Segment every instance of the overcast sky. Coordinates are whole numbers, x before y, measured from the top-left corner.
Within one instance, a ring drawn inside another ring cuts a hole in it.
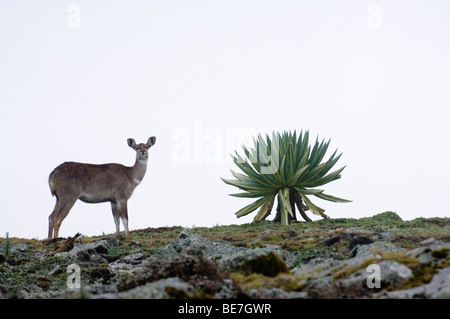
[[[158,141],[151,149],[147,175],[129,200],[129,229],[178,225],[189,227],[250,223],[254,213],[238,220],[233,214],[251,200],[228,196],[238,190],[222,182],[219,177],[231,178],[230,169],[238,170],[230,160],[229,153],[258,131],[308,129],[313,137],[332,139],[329,155],[337,148],[344,153],[335,168],[346,165],[342,178],[322,187],[331,195],[352,199],[352,203],[340,204],[319,200],[314,201],[331,217],[358,218],[392,210],[405,220],[421,217],[449,217],[450,151],[448,139],[450,135],[450,3],[446,1],[268,1],[229,0],[225,1],[1,1],[0,6],[0,203],[0,237],[47,238],[48,218],[55,204],[48,185],[48,177],[53,168],[66,161],[134,165],[135,154],[127,145],[127,138],[132,137],[139,143],[155,135]],[[116,231],[109,204],[88,204],[78,201],[62,224],[59,236],[108,234]]]

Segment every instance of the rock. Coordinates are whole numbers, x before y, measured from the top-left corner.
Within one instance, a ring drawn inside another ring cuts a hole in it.
[[[108,263],[108,261],[103,257],[99,254],[107,254],[111,246],[111,240],[102,239],[104,240],[99,240],[91,243],[83,244],[76,244],[70,251],[66,252],[59,252],[54,254],[54,256],[62,258],[74,258],[82,262]]]
[[[365,236],[357,236],[355,233],[351,232],[352,233],[347,233],[340,235],[329,237],[322,242],[325,246],[332,246],[338,242],[341,241],[348,241],[349,243],[349,250],[351,250],[358,245],[366,245],[374,242],[373,241],[373,240]]]
[[[395,286],[412,278],[413,274],[412,270],[403,264],[395,260],[385,259],[380,255],[370,252],[374,249],[386,248],[392,251],[400,250],[400,248],[391,244],[381,243],[373,243],[357,247],[367,247],[367,250],[359,252],[355,257],[340,261],[329,259],[316,258],[307,264],[297,266],[292,272],[294,276],[301,276],[298,278],[303,278],[300,285],[303,286],[303,291],[307,291],[310,298],[372,298],[373,294],[379,292],[379,289],[370,288],[367,281],[372,279],[373,270],[368,268],[371,264],[376,264],[379,268],[381,289],[391,286]]]
[[[373,240],[365,236],[358,236],[350,240],[349,245],[349,250],[351,250],[357,246],[361,246],[366,245],[373,243]]]
[[[421,245],[428,245],[432,244],[436,242],[436,238],[432,237],[429,238],[418,243]]]
[[[33,285],[28,286],[26,290],[25,289],[21,289],[19,292],[19,297],[25,299],[46,299],[47,297],[42,288],[37,286],[38,285],[31,284]]]
[[[331,259],[318,257],[311,260],[307,263],[305,264],[301,264],[291,270],[291,274],[295,275],[311,273],[311,272],[320,273],[324,271],[328,271],[332,269],[333,268],[338,267],[343,263],[341,262],[343,261]]]
[[[380,267],[381,275],[381,283],[382,287],[386,287],[392,285],[397,285],[401,282],[405,280],[409,279],[413,277],[413,273],[411,269],[404,265],[394,260],[384,260],[376,264]]]
[[[113,272],[117,274],[117,288],[119,291],[123,291],[131,289],[144,284],[158,279],[157,274],[155,274],[156,270],[152,269],[153,263],[158,263],[158,259],[155,260],[151,258],[148,258],[139,265],[135,267],[131,265],[124,263],[111,263],[108,268]]]
[[[95,241],[91,243],[83,244],[78,244],[74,246],[79,249],[81,251],[88,253],[89,255],[94,254],[104,254],[108,253],[108,249],[110,248],[110,241],[106,240],[107,239],[103,239],[101,240]]]
[[[314,299],[331,299],[342,298],[341,292],[337,288],[334,284],[331,276],[324,276],[308,280],[304,280],[300,283],[304,285],[303,291],[307,291],[309,298]]]
[[[370,298],[373,293],[377,293],[379,289],[370,287],[368,281],[373,282],[371,276],[374,272],[366,267],[366,260],[362,258],[356,258],[344,266],[337,267],[330,272],[330,276],[326,276],[326,273],[322,273],[316,280],[308,285],[308,292],[312,293],[314,298]],[[380,272],[380,287],[381,289],[397,285],[403,281],[410,279],[413,275],[411,269],[393,260],[384,260],[377,262]],[[347,274],[343,276],[337,274]],[[358,264],[360,266],[354,266]]]
[[[17,298],[17,296],[9,291],[6,286],[5,286],[2,284],[0,284],[0,299],[8,299]]]
[[[427,284],[409,289],[405,290],[393,291],[388,292],[382,297],[387,298],[403,299],[422,298],[443,298],[444,296],[448,296],[450,284],[450,267],[445,267],[447,268],[440,269],[437,274],[434,275],[431,281]]]
[[[183,299],[206,298],[205,294],[201,291],[195,288],[190,284],[176,277],[174,278],[168,278],[162,279],[131,289],[127,291],[118,293],[117,298],[132,299]]]
[[[68,252],[63,252],[55,253],[54,255],[55,257],[66,258],[73,258],[81,262],[90,262],[88,261],[97,262],[107,262],[106,259],[105,259],[100,256],[96,254],[89,255],[86,251],[82,250],[81,251],[78,247],[74,247]]]
[[[184,252],[189,252],[189,254],[196,254],[201,252],[203,256],[211,260],[219,260],[226,259],[234,255],[234,254],[250,250],[250,248],[234,246],[229,244],[217,241],[213,241],[198,235],[187,229],[183,229],[178,238],[155,254],[158,256],[163,257]],[[273,245],[267,245],[263,248],[267,251],[272,251],[284,260],[288,267],[293,267],[296,257],[293,253],[283,250],[279,246]]]
[[[143,254],[142,253],[138,253],[136,254],[128,255],[118,260],[120,262],[126,263],[129,264],[138,264],[142,263]]]
[[[382,232],[379,234],[382,239],[392,240],[395,239],[395,235],[390,232],[386,231],[387,232]]]
[[[138,253],[136,254],[128,255],[113,262],[109,263],[108,267],[113,271],[117,272],[120,270],[127,270],[131,269],[135,265],[141,264],[143,261],[143,255],[142,253]]]
[[[253,299],[308,299],[308,292],[287,291],[279,288],[264,288],[262,289],[250,289],[246,291],[246,295]]]
[[[30,250],[30,247],[25,243],[19,243],[11,245],[10,245],[9,249],[9,253],[26,252]],[[5,254],[6,254],[6,245],[0,245],[0,253]]]
[[[137,247],[142,247],[142,243],[136,240],[131,240],[130,245],[133,245]]]
[[[57,276],[65,271],[61,268],[61,266],[60,265],[56,265],[48,274],[48,276]]]
[[[11,246],[11,252],[26,252],[30,250],[29,246],[25,243],[18,243]]]
[[[58,252],[60,253],[55,253],[53,256],[61,258],[76,258],[76,255],[72,254],[69,252]]]
[[[358,227],[350,227],[346,229],[345,228],[345,233],[349,234],[353,233],[357,233],[369,235],[374,234],[374,232],[370,230]]]
[[[92,269],[89,271],[90,283],[94,283],[98,281],[100,281],[103,285],[107,285],[110,281],[115,275],[115,274],[111,272],[108,268],[104,267],[99,267]]]
[[[310,227],[304,230],[305,235],[306,234],[311,233],[315,233],[320,231],[320,229],[316,227]]]
[[[356,245],[350,253],[352,257],[358,256],[358,257],[370,255],[372,250],[380,250],[386,252],[398,252],[403,250],[402,248],[395,245],[390,242],[384,241],[380,241],[376,242],[364,245]]]
[[[435,295],[434,294],[433,299],[450,299],[450,287],[446,288],[444,288],[439,292]]]
[[[48,253],[40,252],[36,253],[34,253],[33,256],[33,258],[37,260],[44,261],[45,259],[48,255]]]
[[[131,270],[135,266],[132,264],[130,264],[118,261],[116,261],[108,264],[108,268],[113,272],[117,273],[124,272]]]
[[[178,238],[174,241],[159,251],[156,255],[163,257],[171,255],[180,253],[184,251],[189,250],[192,252],[201,252],[203,256],[212,260],[220,259],[231,255],[237,252],[245,250],[247,248],[234,246],[224,243],[220,242],[212,241],[203,237],[193,233],[188,229],[183,229]]]
[[[224,279],[220,288],[214,295],[215,300],[216,299],[235,299],[239,298],[239,294],[234,285],[233,281],[230,279]]]
[[[415,234],[396,237],[397,231],[405,235],[404,229],[396,230],[395,225],[399,217],[392,213],[384,213],[374,219],[381,224],[368,231],[359,227],[344,228],[334,221],[330,231],[328,226],[306,235],[312,228],[308,228],[302,233],[289,230],[283,235],[272,236],[274,230],[264,230],[252,244],[259,246],[270,237],[272,243],[279,238],[278,245],[268,244],[259,248],[237,247],[223,241],[214,241],[201,236],[188,229],[183,229],[177,238],[156,253],[150,253],[147,240],[120,242],[109,239],[98,240],[87,244],[74,243],[73,249],[55,254],[55,256],[75,259],[73,261],[50,259],[53,243],[46,243],[41,246],[17,245],[14,255],[0,255],[0,271],[7,273],[0,287],[0,298],[206,298],[228,299],[251,298],[265,299],[348,298],[450,298],[450,244],[446,236],[436,232],[435,238],[424,239]],[[69,262],[80,265],[82,273],[82,289],[65,289],[65,267]],[[20,286],[13,283],[14,272],[19,271],[26,276],[30,268],[34,270]],[[377,268],[367,268],[372,265],[379,266],[381,288],[370,288]],[[409,249],[401,248],[403,242]],[[254,234],[244,238],[255,238]],[[416,244],[416,238],[423,241]]]
[[[448,244],[438,240],[436,240],[423,247],[414,248],[406,252],[405,255],[418,259],[419,263],[424,264],[429,264],[433,266],[435,265],[443,259],[447,259],[450,254],[450,244]]]
[[[168,255],[163,258],[157,255],[151,256],[138,265],[130,267],[129,271],[124,271],[121,269],[110,267],[110,270],[117,274],[117,287],[119,291],[123,291],[131,289],[144,284],[165,278],[176,277],[186,281],[198,283],[204,286],[207,293],[215,293],[220,287],[223,281],[225,272],[215,263],[210,260],[205,258],[201,253],[197,254],[190,254],[194,251],[184,251],[181,253]]]
[[[188,229],[186,228],[182,230],[178,237],[178,239],[184,239],[189,237],[193,237],[194,234]]]
[[[289,269],[281,258],[271,250],[257,248],[259,249],[248,249],[244,251],[236,253],[229,257],[223,259],[221,263],[224,267],[231,272],[240,272],[247,275],[254,273],[262,274],[266,276],[273,277],[281,273],[289,273]]]
[[[283,249],[279,246],[277,245],[267,244],[263,246],[262,245],[261,249],[265,249],[269,251],[272,251],[281,258],[289,269],[293,268],[297,260],[297,256],[296,254],[289,251]]]

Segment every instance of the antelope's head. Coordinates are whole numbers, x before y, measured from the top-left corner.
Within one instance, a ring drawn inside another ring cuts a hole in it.
[[[144,143],[136,144],[135,140],[131,138],[128,138],[127,141],[128,145],[136,151],[136,156],[137,160],[146,161],[148,158],[148,151],[150,147],[154,145],[156,141],[156,138],[157,137],[153,136],[148,139],[147,143]]]

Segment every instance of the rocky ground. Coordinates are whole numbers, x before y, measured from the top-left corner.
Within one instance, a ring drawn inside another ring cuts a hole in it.
[[[130,239],[117,240],[110,237],[78,237],[73,243],[63,239],[51,242],[26,239],[0,238],[0,298],[216,298],[220,299],[245,298],[450,298],[450,218],[421,218],[404,222],[396,213],[386,212],[369,218],[355,219],[332,219],[284,226],[270,222],[251,224],[184,229],[180,227],[151,228],[133,231]],[[75,267],[79,269],[80,288],[67,286],[77,285]]]

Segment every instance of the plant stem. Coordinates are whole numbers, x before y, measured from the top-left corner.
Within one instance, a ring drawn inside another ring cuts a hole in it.
[[[293,188],[289,189],[289,199],[293,216],[288,215],[289,221],[297,221],[295,209],[295,205],[296,199],[295,201],[296,193],[296,192]]]
[[[295,209],[296,197],[296,191],[293,189],[289,189],[289,200],[290,204],[293,214],[293,216],[289,215],[291,214],[287,214],[288,216],[288,223],[290,223],[292,221],[297,221],[296,213]],[[276,211],[276,215],[274,219],[273,218],[273,222],[281,222],[281,211],[280,200],[278,197],[278,201]]]
[[[295,201],[300,214],[304,219],[305,221],[310,222],[312,221],[308,216],[304,210],[302,206],[302,200],[300,195],[299,195],[297,191],[295,194]]]
[[[281,222],[281,212],[280,203],[280,199],[278,199],[277,203],[276,214],[274,220],[273,218],[273,222]]]

